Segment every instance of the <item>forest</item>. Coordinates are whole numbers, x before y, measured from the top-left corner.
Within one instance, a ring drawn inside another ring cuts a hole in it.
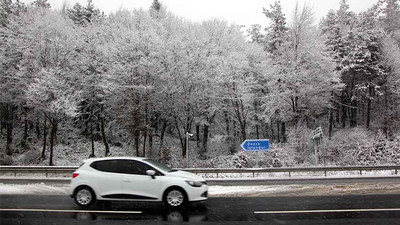
[[[319,21],[315,19],[313,8],[307,4],[294,6],[292,15],[284,15],[279,0],[255,13],[265,14],[265,24],[255,24],[248,28],[217,19],[195,22],[176,16],[161,2],[154,0],[147,9],[121,10],[105,15],[89,0],[86,5],[64,6],[60,9],[52,9],[47,0],[36,0],[29,4],[24,4],[17,0],[0,0],[0,165],[76,165],[86,158],[123,155],[154,158],[175,167],[270,167],[311,166],[315,146],[318,146],[318,165],[367,165],[400,164],[400,0],[379,0],[367,11],[356,13],[350,10],[347,0],[340,0],[340,8],[332,9]],[[271,151],[259,153],[246,153],[239,146],[245,139],[270,139]],[[323,136],[313,140],[312,133],[318,127],[322,128]],[[186,165],[188,153],[191,161]]]

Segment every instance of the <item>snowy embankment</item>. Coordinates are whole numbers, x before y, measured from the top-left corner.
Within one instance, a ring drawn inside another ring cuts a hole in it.
[[[269,186],[265,185],[257,186],[209,186],[209,193],[210,197],[259,197],[263,196],[267,197],[284,196],[324,196],[345,195],[349,195],[353,194],[357,195],[364,194],[400,194],[400,183],[383,183],[379,184],[357,184],[325,185],[287,185]],[[11,185],[13,184],[0,184],[0,195],[69,195],[69,185],[47,185],[43,184]]]

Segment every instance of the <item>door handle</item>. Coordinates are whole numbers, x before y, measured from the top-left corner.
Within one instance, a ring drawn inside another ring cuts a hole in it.
[[[124,180],[124,182],[131,182],[131,180]]]

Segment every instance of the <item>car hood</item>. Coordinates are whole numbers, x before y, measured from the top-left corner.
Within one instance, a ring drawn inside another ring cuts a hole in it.
[[[169,175],[167,176],[180,177],[192,180],[199,181],[205,181],[205,179],[199,176],[192,173],[178,170],[178,171],[166,173]]]

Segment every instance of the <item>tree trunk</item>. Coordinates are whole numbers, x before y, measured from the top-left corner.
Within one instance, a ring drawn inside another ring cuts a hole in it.
[[[225,109],[224,114],[224,118],[226,126],[226,138],[227,136],[226,141],[227,145],[229,146],[228,149],[231,154],[233,154],[234,150],[232,148],[232,138],[233,140],[230,127],[230,122],[228,114],[228,113]]]
[[[240,128],[241,138],[241,140],[242,142],[246,140],[247,136],[246,138],[247,134],[246,136],[246,125],[245,121],[241,121],[240,126],[241,130]]]
[[[336,111],[335,109],[336,115],[336,125],[337,123],[339,127],[340,121],[340,109],[339,108],[341,107],[337,107]]]
[[[168,120],[163,120],[162,129],[161,127],[160,142],[160,149],[163,145],[165,132],[168,125]]]
[[[13,117],[14,119],[13,112],[13,106],[10,104],[6,104],[7,111],[6,112],[6,125],[7,129],[6,146],[6,154],[8,155],[12,155],[12,150],[11,146],[13,139]]]
[[[95,151],[94,142],[93,125],[91,121],[90,125],[90,129],[91,141],[91,154],[89,155],[90,159],[91,157],[95,157]]]
[[[25,149],[27,148],[28,131],[28,127],[27,112],[28,111],[27,107],[23,107],[24,117],[24,129],[23,136],[21,142],[21,147]]]
[[[229,138],[230,134],[230,122],[227,111],[225,111],[224,114],[224,118],[226,125],[226,134]]]
[[[5,127],[5,121],[4,116],[5,112],[4,114],[4,109],[3,109],[4,107],[2,103],[0,103],[0,134],[3,135],[3,130]]]
[[[146,148],[147,134],[147,127],[143,135],[143,146],[142,157],[146,157]]]
[[[279,118],[276,122],[277,128],[277,138],[279,144],[281,142],[280,137],[280,121]]]
[[[262,138],[267,138],[271,140],[272,141],[271,137],[269,133],[269,130],[268,123],[264,122],[261,122],[261,132]]]
[[[139,144],[140,132],[139,130],[135,130],[134,133],[135,146],[136,150],[136,156],[138,157],[140,156],[139,149]]]
[[[204,156],[207,152],[208,149],[207,148],[208,139],[209,131],[209,125],[207,125],[205,124],[203,128],[203,135],[202,146],[202,150],[201,155]]]
[[[35,130],[38,141],[39,140],[41,136],[40,131],[40,123],[39,118],[37,118],[35,126]]]
[[[54,142],[56,135],[57,131],[58,121],[56,119],[52,119],[51,124],[51,129],[50,146],[50,155],[49,166],[54,166],[53,159],[53,154]]]
[[[149,154],[150,157],[154,156],[153,151],[153,135],[151,134],[149,134],[149,152],[148,150]]]
[[[200,143],[200,124],[196,124],[196,139],[197,147],[199,147]]]
[[[352,108],[349,108],[350,113],[349,111],[350,126],[352,127],[356,127],[357,125],[357,108],[358,104],[356,100],[351,100],[350,99]],[[351,84],[351,94],[354,89],[354,77]]]
[[[370,128],[370,124],[371,110],[371,105],[372,89],[370,84],[369,86],[369,95],[367,103],[367,117],[366,128],[368,129]]]
[[[88,133],[89,128],[89,124],[88,120],[89,119],[85,120],[85,125],[84,134],[87,135]]]
[[[388,94],[389,94],[387,89],[387,85],[385,85],[385,89],[384,90],[385,92],[384,97],[385,109],[384,126],[383,131],[385,135],[386,139],[389,138],[389,109],[388,98],[389,98]]]
[[[43,147],[41,157],[43,159],[45,159],[46,144],[47,132],[47,118],[45,117],[44,116],[43,132]]]
[[[231,138],[230,149],[230,153],[233,154],[237,153],[236,143],[237,135],[237,130],[235,129],[236,127],[236,122],[237,121],[233,120],[233,124],[232,128],[233,126],[232,132],[231,132],[233,137]]]
[[[181,146],[182,154],[182,158],[185,158],[186,156],[186,139],[185,137],[186,133],[183,137],[180,131],[177,119],[175,117],[175,127],[177,131],[179,138]]]
[[[256,124],[256,138],[259,139],[260,139],[259,130],[259,126],[260,125]]]
[[[273,119],[270,119],[270,123],[271,133],[271,140],[272,142],[275,138],[274,130],[273,126],[274,128],[274,123]]]
[[[333,130],[333,123],[334,121],[332,108],[329,108],[329,130],[328,134],[329,136],[329,140],[331,139]]]
[[[103,115],[99,115],[100,123],[101,127],[101,131],[102,139],[105,149],[105,156],[109,156],[108,155],[110,152],[109,147],[106,136],[105,131],[105,126],[104,117]]]
[[[351,127],[356,127],[358,122],[357,119],[357,108],[358,104],[357,101],[352,101],[352,105],[351,103],[352,108],[350,110],[351,114],[350,117],[351,123]]]
[[[286,143],[286,128],[285,124],[286,126],[285,122],[281,122],[281,128],[282,142],[285,143]]]
[[[345,128],[346,126],[346,118],[347,116],[346,111],[347,113],[345,104],[347,103],[346,100],[345,91],[343,91],[342,94],[341,98],[342,106],[341,104],[342,112],[342,128]]]
[[[255,126],[256,134],[256,138],[258,139],[260,138],[259,131],[259,121],[258,114],[259,112],[258,107],[259,109],[258,104],[259,106],[258,100],[254,100],[254,111],[255,113],[254,118]]]

